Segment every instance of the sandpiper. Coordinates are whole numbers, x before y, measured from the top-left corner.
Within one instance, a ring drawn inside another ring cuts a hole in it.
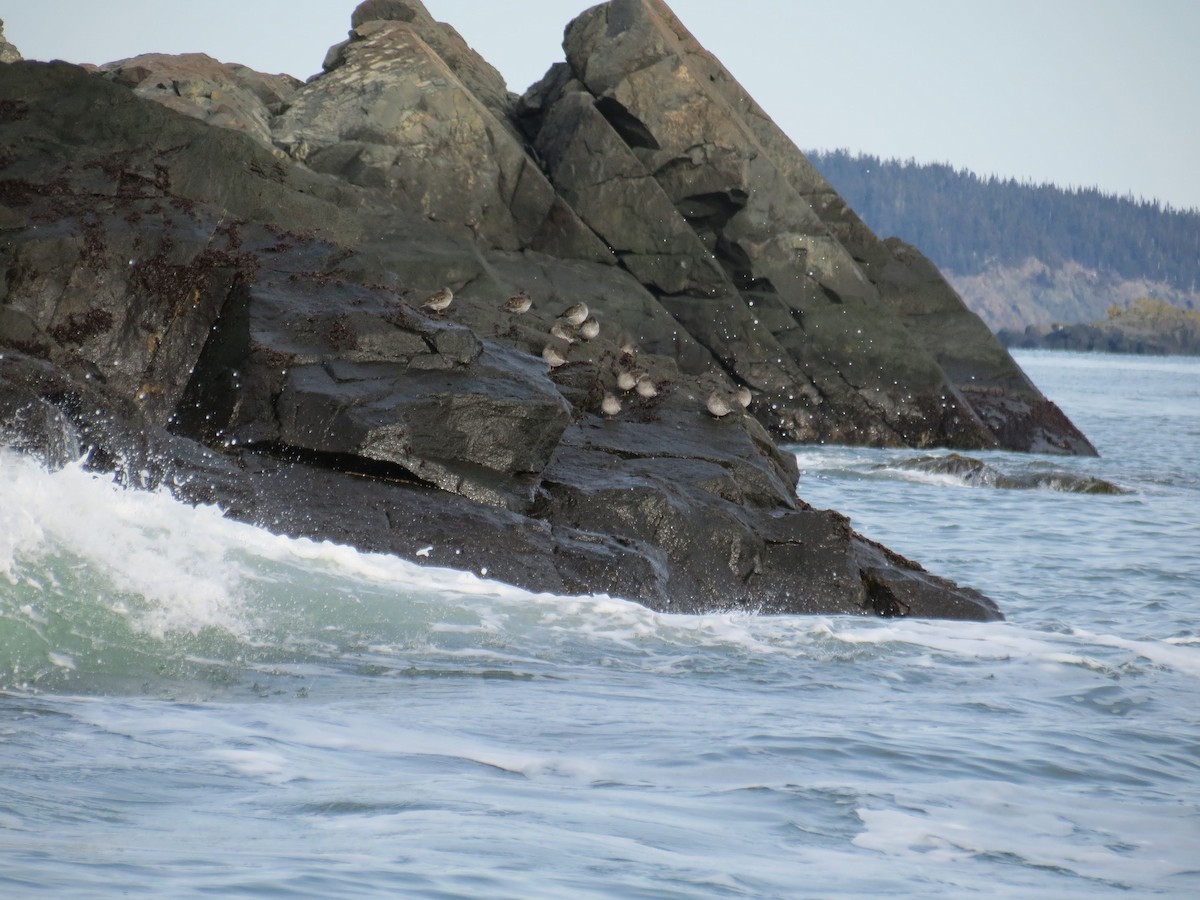
[[[617,374],[617,385],[620,390],[625,391],[629,391],[634,389],[638,383],[639,373],[627,370],[623,370]]]
[[[648,399],[657,396],[659,392],[653,380],[647,375],[643,374],[636,382],[636,390],[638,395],[643,398]]]
[[[549,333],[554,337],[565,342],[569,345],[576,341],[576,329],[563,320],[558,320],[551,327]]]
[[[590,341],[598,336],[600,329],[599,321],[594,317],[589,317],[579,326],[578,333],[579,337],[585,340]]]
[[[542,357],[552,370],[553,369],[563,365],[567,362],[566,357],[555,346],[547,344],[542,351]]]
[[[748,408],[753,399],[752,393],[748,387],[743,385],[744,386],[739,387],[735,394],[735,398],[742,408]]]
[[[529,311],[532,305],[532,301],[528,294],[523,291],[508,298],[501,307],[502,310],[515,315],[521,315]]]
[[[453,291],[448,287],[442,287],[429,295],[421,305],[421,308],[426,308],[437,314],[439,314],[450,306],[453,300]]]
[[[633,341],[628,341],[620,347],[621,356],[623,360],[632,360],[636,355],[636,346]]]
[[[601,406],[602,412],[610,419],[620,413],[622,407],[619,399],[612,394],[605,392]]]
[[[587,305],[581,301],[570,306],[560,314],[559,318],[566,321],[570,325],[574,327],[578,327],[589,317],[589,311]]]
[[[713,391],[707,398],[707,410],[716,418],[720,418],[726,416],[732,411],[728,401],[722,394],[717,391]]]

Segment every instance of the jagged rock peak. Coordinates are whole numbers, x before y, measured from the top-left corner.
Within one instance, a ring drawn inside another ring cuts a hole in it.
[[[16,47],[7,41],[4,34],[4,24],[2,19],[0,19],[0,62],[5,63],[20,61],[22,56]]]
[[[357,28],[366,22],[376,20],[412,22],[419,18],[430,20],[430,16],[424,6],[416,0],[366,0],[352,12],[351,23],[352,28]]]
[[[609,252],[564,204],[526,152],[524,140],[511,121],[502,79],[450,27],[434,22],[417,2],[367,3],[356,12],[350,40],[331,51],[325,73],[306,84],[272,123],[274,145],[311,169],[386,196],[396,208],[466,230],[488,246],[509,250],[534,249],[582,259],[605,260]],[[364,18],[388,13],[394,18]]]
[[[715,58],[697,42],[662,0],[612,0],[583,12],[566,29],[563,44],[567,62],[526,94],[518,113],[557,187],[592,228],[622,253],[623,262],[671,312],[735,377],[762,392],[756,409],[766,424],[790,440],[994,447],[1052,452],[1094,452],[1085,439],[1040,395],[978,318],[915,250],[895,251],[877,238],[842,202],[796,147]],[[634,217],[665,205],[675,212],[650,216],[658,224],[686,222],[704,251],[726,271],[726,284],[697,280],[702,255],[671,227],[671,255],[691,258],[687,279],[664,280],[662,260],[652,267],[626,234],[630,217],[613,211],[625,204]],[[637,180],[638,197],[599,196],[620,160],[622,177]],[[607,170],[587,161],[601,155]]]
[[[342,62],[342,51],[346,45],[369,34],[368,23],[381,21],[404,23],[433,50],[471,93],[501,120],[507,121],[516,96],[508,91],[503,75],[466,43],[465,39],[449,24],[437,22],[419,0],[366,0],[352,12],[350,41],[332,47],[325,61],[326,72]]]

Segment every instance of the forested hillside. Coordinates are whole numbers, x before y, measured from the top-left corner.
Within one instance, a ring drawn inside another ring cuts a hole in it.
[[[1200,306],[1200,210],[1176,210],[1157,202],[1105,194],[1093,188],[1061,188],[977,175],[942,164],[919,164],[840,152],[808,151],[808,157],[859,214],[881,236],[897,235],[917,246],[939,265],[971,306],[994,328],[1090,321],[1103,317],[1111,305],[1127,305],[1140,296],[1153,295],[1188,310]]]

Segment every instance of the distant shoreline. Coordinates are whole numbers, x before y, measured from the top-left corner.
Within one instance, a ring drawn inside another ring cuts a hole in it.
[[[1089,323],[1064,324],[1054,323],[1048,327],[1029,325],[1024,330],[1000,329],[996,335],[1007,348],[1108,352],[1123,354],[1163,356],[1200,356],[1200,312],[1181,309],[1156,298],[1139,298],[1126,308],[1111,308],[1107,320]]]

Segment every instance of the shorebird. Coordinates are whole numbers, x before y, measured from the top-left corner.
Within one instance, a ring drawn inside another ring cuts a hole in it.
[[[585,340],[590,341],[598,336],[600,329],[599,321],[594,317],[590,317],[585,319],[579,327],[578,332],[579,337]]]
[[[559,318],[566,321],[570,325],[574,327],[578,327],[589,317],[589,311],[587,305],[581,301],[570,306],[560,314]]]
[[[532,299],[523,291],[508,298],[501,307],[502,310],[515,315],[521,315],[528,312],[532,305]]]
[[[576,341],[576,330],[563,320],[557,320],[551,327],[549,333],[554,337],[565,342],[569,345]]]
[[[735,395],[736,401],[740,404],[743,409],[748,408],[753,399],[752,393],[749,388],[745,386],[740,386]]]
[[[636,355],[636,346],[633,341],[627,341],[620,349],[622,360],[632,360]]]
[[[620,413],[622,406],[620,400],[612,394],[606,392],[601,403],[601,411],[610,419]]]
[[[617,385],[620,390],[625,391],[629,391],[634,389],[638,383],[639,373],[631,371],[623,370],[617,374]]]
[[[652,398],[658,395],[659,391],[651,378],[647,375],[643,374],[636,382],[636,390],[638,395],[643,398],[648,399]]]
[[[707,408],[711,415],[718,419],[727,415],[731,412],[731,408],[726,398],[722,394],[717,391],[713,391],[708,397],[706,402]]]
[[[439,314],[450,306],[453,300],[453,291],[448,287],[442,287],[429,295],[421,305],[421,308],[429,309],[436,314]]]
[[[555,346],[547,344],[542,351],[542,357],[552,370],[563,365],[567,362],[566,358]]]

